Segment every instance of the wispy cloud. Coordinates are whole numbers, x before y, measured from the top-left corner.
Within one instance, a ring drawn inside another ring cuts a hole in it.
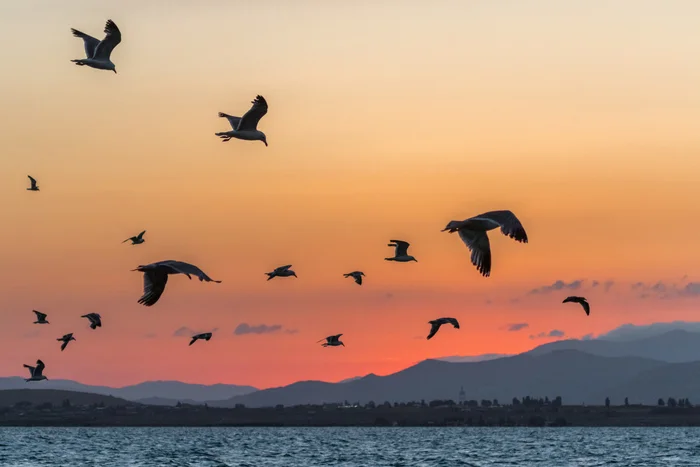
[[[538,334],[534,335],[529,335],[530,339],[536,339],[558,337],[563,337],[565,336],[565,332],[560,330],[555,329],[548,332],[542,332]]]
[[[653,283],[636,282],[630,285],[630,289],[633,293],[637,294],[637,298],[642,299],[654,298],[665,299],[669,299],[683,297],[696,297],[700,296],[700,282],[689,282],[681,285],[662,281],[658,281]]]
[[[173,336],[178,337],[190,337],[196,334],[198,334],[204,332],[216,332],[218,329],[218,327],[210,330],[211,331],[206,331],[200,330],[196,331],[188,327],[184,326],[181,327],[174,331]]]
[[[506,325],[506,329],[511,332],[516,332],[526,328],[529,327],[529,323],[513,323]]]
[[[283,326],[279,324],[265,325],[267,324],[252,325],[245,323],[240,323],[234,331],[234,335],[259,334],[268,334],[275,333],[282,330]],[[290,333],[299,332],[294,330]]]
[[[615,282],[611,280],[603,281],[593,280],[591,284],[592,289],[593,288],[602,288],[605,293],[606,293],[612,288],[615,283]]]
[[[576,290],[581,288],[583,284],[583,280],[575,280],[569,283],[567,283],[561,280],[558,280],[550,285],[546,285],[533,289],[528,293],[533,294],[546,294],[551,292],[558,291],[566,289],[572,290]]]

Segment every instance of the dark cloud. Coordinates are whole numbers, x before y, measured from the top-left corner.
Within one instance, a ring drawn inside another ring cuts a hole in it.
[[[685,285],[681,291],[681,294],[687,296],[696,296],[700,295],[700,283],[696,282],[690,282]]]
[[[591,284],[591,288],[596,288],[600,287],[604,290],[603,291],[607,293],[614,284],[614,281],[610,280],[609,280],[602,282],[597,280],[593,280]]]
[[[539,339],[544,338],[559,337],[563,337],[565,336],[565,332],[560,330],[555,329],[548,332],[542,332],[538,334],[534,335],[529,335],[530,339]]]
[[[240,323],[234,331],[234,335],[259,334],[265,334],[274,333],[282,330],[282,325],[277,324],[269,325],[264,324],[256,325],[250,325],[246,323]]]
[[[700,296],[700,283],[696,282],[689,282],[680,286],[674,283],[667,283],[662,281],[658,281],[654,283],[634,282],[630,287],[633,292],[637,293],[637,298],[642,299],[646,299],[652,297],[663,299],[671,299],[679,297],[696,297]]]
[[[572,290],[576,290],[581,288],[583,284],[583,280],[575,280],[570,283],[567,283],[561,280],[558,280],[553,283],[554,284],[542,286],[531,290],[529,294],[544,294],[556,291],[567,289]]]
[[[528,327],[530,325],[527,323],[512,323],[507,325],[506,329],[511,332],[514,332],[519,331]]]

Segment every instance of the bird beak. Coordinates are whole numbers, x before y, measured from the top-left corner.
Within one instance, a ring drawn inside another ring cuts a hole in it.
[[[268,144],[266,140],[263,140],[263,142],[267,148]]]
[[[113,71],[116,75],[117,72],[116,69],[113,69]]]

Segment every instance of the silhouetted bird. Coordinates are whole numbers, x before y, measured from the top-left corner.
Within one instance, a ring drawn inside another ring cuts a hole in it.
[[[190,341],[189,345],[191,345],[196,341],[202,339],[208,341],[209,341],[212,336],[212,335],[211,331],[207,333],[202,333],[192,336],[192,340]]]
[[[486,232],[500,227],[503,234],[523,243],[528,243],[527,235],[519,220],[510,210],[488,212],[462,221],[451,220],[443,231],[458,232],[460,237],[471,252],[471,262],[484,277],[490,276],[491,266],[491,256],[490,243]]]
[[[296,272],[290,269],[292,265],[284,265],[286,266],[277,267],[274,271],[265,273],[268,277],[268,281],[275,277],[288,277],[293,276],[297,278]]]
[[[75,59],[71,61],[80,66],[86,65],[93,68],[105,70],[110,70],[117,74],[115,64],[110,60],[110,56],[115,47],[121,42],[121,32],[111,19],[106,21],[104,31],[106,34],[102,42],[95,38],[73,28],[70,29],[75,37],[83,38],[84,43],[84,47],[86,55],[86,59]]]
[[[61,351],[63,351],[71,340],[73,341],[77,340],[73,337],[73,333],[69,333],[62,336],[63,337],[57,339],[57,341],[61,341],[63,342],[61,346]]]
[[[31,377],[25,380],[26,382],[33,381],[47,380],[48,378],[42,374],[45,367],[45,364],[40,360],[36,360],[36,367],[24,364],[23,366],[29,370]]]
[[[28,175],[29,180],[30,180],[31,187],[26,189],[29,191],[40,191],[36,181],[33,177]]]
[[[441,318],[434,320],[428,322],[431,324],[431,329],[427,339],[431,339],[438,331],[443,324],[451,323],[456,329],[460,328],[458,321],[454,318],[450,318]]]
[[[409,243],[401,240],[390,240],[391,243],[387,244],[391,247],[395,247],[395,257],[389,257],[384,260],[391,261],[404,262],[417,261],[414,257],[407,254],[407,250],[410,245]]]
[[[353,272],[345,274],[344,275],[345,278],[352,277],[354,280],[358,285],[362,285],[363,279],[362,280],[362,276],[366,275],[363,272],[359,271],[353,271]]]
[[[331,346],[344,346],[344,343],[338,339],[344,334],[337,334],[339,335],[329,336],[316,342],[318,343],[322,342],[323,340],[327,341],[321,345],[324,347]]]
[[[36,310],[31,310],[35,313],[36,317],[36,321],[32,324],[48,324],[50,323],[46,320],[47,314],[43,313],[40,312]]]
[[[565,298],[562,303],[572,302],[581,304],[587,316],[588,315],[590,314],[590,306],[585,297],[574,296],[570,296],[566,298]]]
[[[168,275],[175,274],[185,274],[190,280],[192,275],[197,276],[200,281],[214,282],[219,283],[222,281],[212,279],[199,268],[191,264],[174,260],[166,260],[145,265],[141,265],[131,271],[139,271],[144,273],[144,294],[137,302],[146,306],[152,306],[157,302],[163,293],[168,279]]]
[[[124,243],[130,240],[132,245],[135,245],[144,243],[146,241],[142,238],[146,232],[145,230],[136,236],[133,236],[123,241],[122,243]]]
[[[90,314],[83,315],[80,317],[87,318],[90,322],[90,328],[94,330],[95,329],[102,326],[101,321],[101,316],[97,313],[88,313]]]
[[[265,134],[256,128],[260,120],[268,111],[268,105],[265,99],[259,94],[252,102],[253,106],[241,117],[237,117],[226,114],[220,111],[218,116],[227,119],[231,125],[232,131],[220,132],[214,134],[220,137],[224,143],[233,138],[244,140],[261,140],[267,147],[268,145]]]

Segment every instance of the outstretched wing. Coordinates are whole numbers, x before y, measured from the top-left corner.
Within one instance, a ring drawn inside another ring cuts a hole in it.
[[[38,321],[43,321],[46,317],[47,315],[38,311],[34,310],[32,310],[36,315]]]
[[[448,322],[458,329],[460,328],[458,320],[454,318],[445,318],[446,322]]]
[[[35,367],[28,365],[24,364],[23,366],[29,370],[31,376],[34,376],[35,368]]]
[[[74,36],[83,39],[86,58],[93,58],[96,49],[100,42],[99,40],[78,30],[71,28],[71,30]]]
[[[484,277],[489,277],[491,268],[491,260],[490,243],[487,235],[485,232],[462,229],[457,232],[462,240],[469,249],[471,253],[471,262]]]
[[[361,275],[357,274],[358,275],[353,276],[355,281],[358,285],[362,285],[362,282],[363,280]]]
[[[588,302],[584,300],[583,300],[579,302],[582,306],[587,315],[590,315],[590,306]]]
[[[45,364],[40,360],[37,360],[37,365],[32,371],[31,369],[32,375],[32,376],[39,377],[37,376],[42,376],[43,370],[45,368]]]
[[[431,329],[429,334],[427,337],[428,341],[430,339],[436,334],[439,329],[441,325],[439,322],[434,322],[436,323],[431,323]]]
[[[282,266],[275,268],[274,272],[277,273],[283,272],[287,270],[293,266],[291,264],[289,265]]]
[[[104,31],[106,34],[103,40],[101,40],[95,49],[93,59],[109,60],[112,50],[121,42],[121,33],[115,23],[110,19],[106,23]]]
[[[519,242],[528,243],[528,238],[524,228],[519,220],[514,213],[508,210],[501,210],[497,211],[492,211],[476,216],[471,219],[488,219],[500,225],[503,234]]]
[[[222,112],[219,112],[218,115],[221,118],[226,118],[229,122],[233,130],[237,130],[241,120],[241,117],[232,116]]]
[[[238,131],[249,130],[256,130],[258,122],[268,111],[268,106],[266,101],[260,94],[252,101],[253,105],[249,111],[244,114],[241,118],[237,129]]]
[[[138,301],[138,303],[148,306],[154,305],[159,299],[163,293],[168,279],[168,274],[157,269],[155,270],[151,270],[144,272],[144,293]]]
[[[198,340],[200,335],[194,335],[194,337],[193,335],[189,344],[190,346],[195,342]]]
[[[194,275],[198,277],[202,281],[213,282],[220,283],[221,281],[211,279],[209,276],[196,266],[185,262],[171,260],[167,264],[175,271],[183,274],[190,275]]]
[[[407,255],[407,251],[410,244],[407,242],[399,240],[391,240],[389,241],[393,243],[388,246],[395,246],[396,248],[395,255],[396,257],[405,256]]]
[[[140,240],[141,238],[142,240],[143,236],[146,232],[145,230],[138,234],[138,236],[136,238]]]
[[[339,339],[343,334],[337,334],[339,335],[329,336],[328,341],[329,342],[337,342]]]
[[[32,188],[36,187],[37,182],[33,177],[28,175],[28,177],[30,180],[31,186]]]

